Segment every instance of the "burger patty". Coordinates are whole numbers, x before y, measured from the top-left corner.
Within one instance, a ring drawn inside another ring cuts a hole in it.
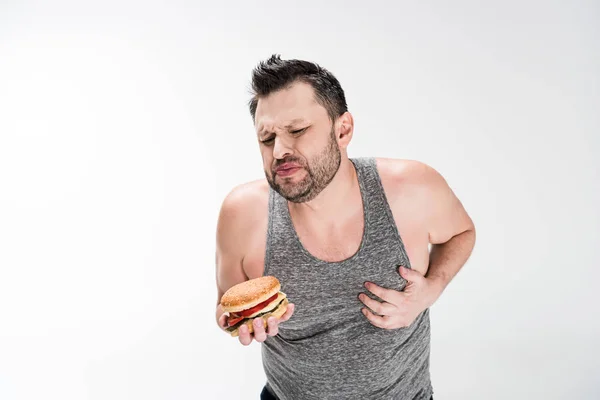
[[[285,299],[285,296],[275,307],[267,311],[261,313],[251,318],[245,318],[234,325],[233,325],[225,330],[228,332],[232,332],[246,322],[246,321],[255,319],[256,318],[260,317],[266,314],[272,313],[277,310],[278,307],[282,304]]]

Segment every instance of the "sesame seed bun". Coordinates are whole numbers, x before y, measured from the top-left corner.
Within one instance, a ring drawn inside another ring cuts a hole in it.
[[[252,279],[233,286],[225,292],[221,299],[221,306],[225,312],[239,312],[253,307],[267,300],[278,293],[281,287],[279,280],[273,276],[265,276]]]

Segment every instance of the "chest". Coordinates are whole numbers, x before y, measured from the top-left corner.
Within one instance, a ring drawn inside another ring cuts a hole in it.
[[[364,220],[362,212],[356,212],[341,223],[331,224],[311,224],[302,223],[296,219],[292,218],[294,230],[301,245],[306,251],[316,258],[328,262],[339,262],[348,259],[357,253],[363,241],[364,231]]]
[[[282,291],[287,294],[289,301],[296,305],[294,319],[286,322],[286,337],[295,339],[336,330],[340,322],[355,324],[355,328],[367,324],[360,311],[363,306],[358,297],[361,293],[370,295],[364,285],[366,281],[372,282],[382,287],[399,291],[403,289],[405,282],[398,272],[398,266],[405,260],[400,246],[392,235],[374,238],[369,235],[359,253],[341,262],[319,262],[303,251],[286,251],[280,248],[270,254],[269,274],[276,276],[282,284]]]
[[[362,213],[357,213],[338,229],[333,229],[316,234],[313,230],[300,224],[294,225],[295,231],[300,241],[307,251],[315,257],[324,261],[333,262],[348,259],[357,252],[361,245],[364,231],[364,222]],[[394,220],[410,263],[411,267],[424,275],[427,271],[429,260],[429,244],[427,232],[405,211],[409,208],[397,203],[391,205]],[[268,215],[266,214],[259,224],[254,225],[253,231],[248,233],[251,237],[250,244],[243,261],[243,267],[248,278],[255,278],[263,275],[264,270],[268,223]]]

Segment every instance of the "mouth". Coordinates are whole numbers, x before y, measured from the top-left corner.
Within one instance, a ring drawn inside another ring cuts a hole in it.
[[[275,171],[278,176],[286,177],[292,175],[299,170],[303,168],[302,167],[298,165],[294,164],[284,164],[280,166]]]

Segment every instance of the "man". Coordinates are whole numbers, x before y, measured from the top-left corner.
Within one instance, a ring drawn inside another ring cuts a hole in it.
[[[472,221],[442,176],[431,167],[416,161],[376,158],[348,158],[347,149],[353,134],[353,116],[348,112],[344,93],[337,79],[327,70],[315,64],[300,60],[283,60],[277,55],[257,65],[252,78],[253,95],[250,108],[263,161],[266,179],[237,186],[223,201],[217,228],[216,280],[219,300],[225,291],[235,284],[265,275],[276,275],[291,304],[281,319],[270,318],[265,326],[256,318],[251,335],[245,327],[240,330],[239,340],[244,346],[256,341],[262,343],[263,364],[267,380],[261,399],[431,399],[433,392],[429,371],[430,330],[429,309],[470,256],[475,240],[475,229]],[[219,327],[224,328],[226,316],[218,305],[216,315]]]

